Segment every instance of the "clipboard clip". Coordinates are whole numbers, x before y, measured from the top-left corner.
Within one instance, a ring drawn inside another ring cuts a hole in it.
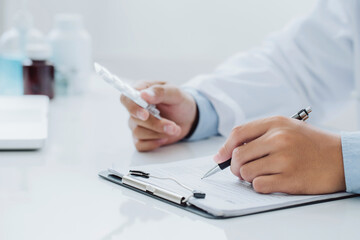
[[[205,198],[206,194],[198,190],[194,190],[176,180],[176,179],[168,177],[163,177],[155,176],[143,171],[135,170],[129,170],[129,172],[126,176],[122,174],[113,169],[108,169],[108,172],[112,175],[116,176],[120,178],[122,183],[137,189],[159,197],[178,204],[182,205],[187,204],[189,199],[192,197],[196,198],[201,199]],[[190,191],[192,194],[187,197],[181,196],[181,195],[163,188],[134,178],[135,177],[139,177],[148,179],[150,177],[163,180],[170,180],[174,182],[180,186]]]
[[[187,186],[183,184],[174,178],[170,177],[162,177],[151,175],[148,173],[142,171],[136,170],[129,170],[129,175],[134,176],[142,177],[143,178],[150,178],[150,177],[162,180],[169,180],[175,182],[176,184],[189,191],[192,192],[192,196],[191,194],[187,199],[191,197],[202,199],[206,197],[206,194],[203,192],[198,190],[194,190]]]
[[[129,170],[129,175],[141,177],[146,178],[150,178],[150,174],[142,171],[136,170]]]
[[[122,176],[122,183],[151,194],[181,205],[186,204],[191,197],[201,199],[205,198],[206,194],[202,192],[197,190],[193,190],[187,186],[177,181],[176,179],[168,177],[163,177],[155,176],[143,171],[135,170],[129,170],[128,174]],[[139,177],[148,179],[149,178],[153,178],[163,180],[170,180],[191,192],[191,196],[185,197],[177,193],[168,190],[158,186],[140,180],[133,177]],[[117,173],[115,170],[111,170],[111,174]]]
[[[155,185],[142,181],[133,177],[133,176],[144,177],[144,176],[138,174],[136,175],[127,174],[129,175],[124,175],[122,178],[122,183],[147,193],[167,200],[176,203],[180,205],[182,205],[186,204],[188,198],[185,198],[184,196]],[[149,176],[145,177],[149,179]]]

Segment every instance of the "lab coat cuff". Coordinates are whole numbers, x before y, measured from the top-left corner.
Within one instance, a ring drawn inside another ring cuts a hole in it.
[[[360,193],[360,132],[342,132],[341,135],[342,150],[344,167],[345,178],[346,186],[346,191],[354,193]]]
[[[219,121],[217,113],[214,108],[211,102],[201,93],[195,89],[186,87],[187,88],[183,88],[184,91],[192,95],[197,105],[198,111],[199,116],[198,123],[195,130],[192,135],[185,139],[184,140],[190,141],[194,141],[207,138],[218,134],[218,127]]]

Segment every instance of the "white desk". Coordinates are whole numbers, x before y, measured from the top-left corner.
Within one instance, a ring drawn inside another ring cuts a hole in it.
[[[359,234],[360,198],[356,198],[302,207],[225,220],[209,220],[131,191],[103,180],[96,176],[98,172],[113,165],[117,167],[133,165],[173,161],[212,154],[220,147],[224,140],[220,137],[194,143],[183,143],[163,148],[151,153],[138,153],[133,146],[130,132],[127,127],[127,114],[119,102],[119,98],[116,92],[107,88],[99,93],[91,93],[81,97],[57,98],[50,104],[49,138],[45,147],[41,151],[0,152],[0,238],[5,240],[20,239],[52,240],[61,239],[179,239],[227,239],[231,240],[250,239],[358,239]]]

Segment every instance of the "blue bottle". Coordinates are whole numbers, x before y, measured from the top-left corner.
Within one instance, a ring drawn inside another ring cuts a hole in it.
[[[22,65],[22,60],[21,58],[11,57],[0,55],[0,95],[22,95],[23,93],[23,86]]]
[[[26,10],[20,10],[15,15],[13,20],[14,26],[0,36],[0,95],[23,95],[24,91],[23,82],[23,71],[22,66],[25,59],[25,52],[27,44],[40,43],[44,42],[44,36],[32,26],[32,15]]]

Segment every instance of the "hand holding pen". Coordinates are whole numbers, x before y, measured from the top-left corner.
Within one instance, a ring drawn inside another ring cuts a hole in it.
[[[271,117],[254,121],[234,128],[229,137],[214,159],[219,165],[225,162],[231,158],[231,164],[230,169],[233,174],[241,179],[251,183],[255,191],[262,193],[267,193],[280,192],[292,194],[315,194],[330,193],[345,190],[344,172],[341,147],[341,140],[339,135],[325,132],[295,119],[284,117]]]
[[[202,178],[203,179],[215,174],[220,171],[225,169],[231,165],[231,160],[232,160],[231,158],[223,162],[222,161],[218,161],[221,162],[216,166],[211,169],[207,172],[205,174]],[[310,114],[312,110],[311,107],[307,107],[306,109],[303,109],[291,116],[291,118],[303,121],[305,121],[309,118],[309,114]],[[214,159],[215,161],[217,160],[215,159]],[[244,144],[246,144],[245,142]]]

